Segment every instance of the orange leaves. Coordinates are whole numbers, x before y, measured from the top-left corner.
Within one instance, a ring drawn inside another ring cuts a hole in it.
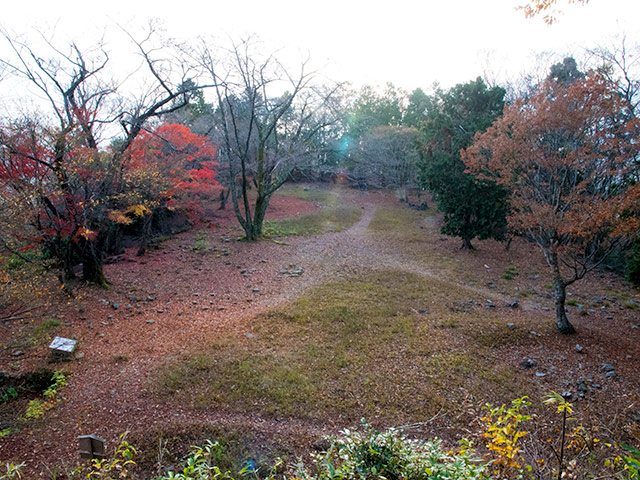
[[[596,247],[600,248],[617,235],[630,235],[637,227],[640,201],[640,187],[630,185],[638,167],[634,160],[640,153],[640,146],[635,140],[640,133],[637,121],[627,119],[628,106],[605,78],[594,74],[565,86],[553,81],[543,83],[536,94],[525,100],[521,99],[506,107],[503,115],[482,135],[476,137],[474,144],[461,154],[469,172],[479,177],[488,177],[509,188],[511,213],[509,221],[513,230],[526,234],[546,249],[556,242],[565,257],[583,261],[587,251],[590,256]]]
[[[129,225],[133,223],[133,220],[125,215],[120,211],[116,210],[109,212],[108,218],[112,221],[112,222],[123,225]]]
[[[556,15],[562,13],[553,7],[559,2],[556,0],[531,0],[526,4],[518,7],[525,12],[526,17],[531,18],[542,15],[544,20],[547,24],[551,24],[557,20]],[[568,4],[585,4],[589,2],[589,0],[568,0]]]
[[[76,234],[73,238],[75,242],[78,242],[81,238],[86,240],[89,241],[94,241],[97,237],[99,232],[91,230],[83,226],[78,229]]]

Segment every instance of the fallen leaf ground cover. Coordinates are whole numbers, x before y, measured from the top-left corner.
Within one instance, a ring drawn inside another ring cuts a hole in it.
[[[3,427],[16,428],[0,440],[1,460],[26,461],[29,474],[45,478],[56,465],[63,471],[77,462],[76,436],[93,432],[112,443],[126,429],[141,451],[140,468],[150,473],[178,462],[192,444],[219,437],[229,448],[229,465],[255,459],[265,464],[278,453],[291,458],[309,450],[322,435],[356,425],[363,416],[377,427],[411,425],[412,435],[444,437],[451,445],[464,435],[482,445],[482,404],[500,404],[528,394],[541,429],[529,442],[541,450],[557,426],[554,414],[540,404],[547,391],[571,392],[576,417],[591,437],[580,462],[598,465],[608,452],[594,446],[604,440],[639,442],[640,434],[638,311],[634,307],[639,294],[616,275],[601,271],[571,289],[569,313],[580,333],[569,337],[555,334],[546,266],[533,246],[515,240],[508,251],[498,242],[476,242],[476,251],[461,251],[459,241],[440,235],[438,214],[411,210],[387,194],[313,186],[295,187],[275,198],[271,220],[312,223],[319,233],[282,237],[253,244],[236,240],[241,235],[230,211],[214,211],[208,226],[166,240],[144,258],[128,252],[123,261],[105,268],[113,287],[108,291],[80,286],[72,300],[57,292],[30,318],[9,323],[0,332],[4,353],[0,359],[1,369],[14,377],[43,366],[69,373],[68,384],[58,393],[59,403],[42,418],[28,423],[17,419],[21,398],[0,405]],[[78,355],[69,362],[50,364],[46,345],[54,334],[79,339]],[[604,363],[614,366],[616,376],[605,376]]]

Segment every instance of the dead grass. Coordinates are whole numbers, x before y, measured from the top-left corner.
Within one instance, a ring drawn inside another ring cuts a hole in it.
[[[259,411],[271,415],[317,419],[338,417],[351,422],[362,418],[392,422],[415,422],[434,415],[439,411],[456,412],[465,396],[470,394],[477,398],[490,399],[484,392],[501,393],[508,397],[521,392],[517,377],[507,368],[497,362],[493,350],[507,344],[524,343],[519,331],[508,330],[481,308],[454,312],[447,306],[451,299],[466,301],[466,294],[440,282],[397,271],[377,271],[361,277],[320,286],[293,303],[258,317],[253,321],[248,335],[228,335],[203,348],[171,361],[161,370],[156,387],[177,402],[187,402],[197,407],[217,407],[239,412]],[[472,300],[477,306],[482,299]]]

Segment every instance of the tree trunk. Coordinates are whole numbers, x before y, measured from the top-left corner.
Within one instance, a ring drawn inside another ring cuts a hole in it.
[[[554,284],[555,310],[558,330],[563,334],[572,334],[577,332],[571,323],[570,323],[566,314],[565,304],[566,298],[566,285],[559,273],[554,275]]]
[[[474,248],[472,244],[471,243],[471,239],[466,238],[462,238],[463,242],[461,248],[461,249],[468,250],[474,250]]]
[[[143,217],[143,227],[142,236],[138,251],[136,255],[139,256],[143,256],[146,252],[149,242],[151,236],[151,232],[152,222],[153,213],[149,213]]]
[[[220,203],[219,210],[225,210],[227,201],[228,201],[229,195],[231,191],[231,187],[228,189],[222,190],[220,194],[219,199]]]
[[[96,253],[94,242],[87,241],[84,246],[82,258],[83,258],[83,280],[86,282],[95,284],[104,288],[108,287],[109,283],[104,275],[103,270],[102,260]]]

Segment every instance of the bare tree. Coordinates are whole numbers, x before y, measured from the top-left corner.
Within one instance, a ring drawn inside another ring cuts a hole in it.
[[[636,117],[636,109],[640,101],[640,45],[629,46],[625,35],[622,35],[616,44],[606,47],[602,46],[594,49],[587,50],[587,52],[595,62],[595,68],[613,84],[615,84],[619,93],[627,100],[630,110],[630,114]]]
[[[358,177],[368,186],[375,188],[391,188],[396,190],[399,198],[403,201],[408,202],[408,190],[415,187],[418,170],[419,153],[418,148],[418,130],[412,127],[394,126],[379,126],[365,133],[360,143],[353,149],[352,156],[354,174]]]
[[[4,31],[0,33],[12,51],[12,57],[0,60],[0,65],[11,75],[35,88],[44,101],[43,109],[50,118],[39,125],[31,124],[25,134],[32,135],[43,148],[34,148],[26,153],[27,159],[50,173],[50,182],[57,183],[57,189],[41,189],[37,199],[46,218],[53,221],[47,223],[70,225],[63,234],[60,228],[49,240],[53,253],[61,260],[66,277],[72,277],[76,257],[82,261],[84,280],[103,285],[107,283],[102,270],[104,239],[100,228],[104,218],[104,209],[87,208],[99,199],[114,198],[123,193],[125,186],[121,180],[127,149],[148,121],[177,109],[184,105],[195,85],[185,89],[185,79],[193,73],[166,58],[167,44],[157,44],[158,36],[154,26],[150,24],[146,37],[139,41],[127,33],[140,55],[144,69],[138,69],[138,73],[145,72],[147,87],[134,100],[128,100],[117,83],[109,78],[107,71],[110,58],[103,41],[89,48],[82,48],[75,42],[61,49],[52,40],[41,36],[47,56],[42,56],[28,42]],[[91,192],[79,190],[70,178],[74,158],[72,154],[80,149],[90,150],[102,158],[103,179]],[[24,139],[24,135],[0,135],[0,142],[8,158],[24,158],[25,150],[16,143],[16,139]],[[118,127],[123,134],[107,153],[102,147],[104,134],[114,136]],[[36,228],[49,231],[41,222],[42,215],[38,214]],[[96,236],[83,234],[88,231],[97,232]]]
[[[234,210],[248,240],[258,240],[261,236],[264,217],[272,195],[284,184],[293,168],[317,154],[318,145],[314,139],[338,120],[331,102],[341,85],[325,89],[315,85],[316,73],[308,71],[306,61],[301,64],[299,72],[292,74],[273,56],[261,56],[255,50],[253,40],[247,40],[233,45],[218,57],[204,44],[199,55],[200,63],[207,71],[211,81],[214,85],[217,122],[215,127],[223,158],[229,169],[229,185]],[[249,190],[255,186],[255,200],[251,200]]]

